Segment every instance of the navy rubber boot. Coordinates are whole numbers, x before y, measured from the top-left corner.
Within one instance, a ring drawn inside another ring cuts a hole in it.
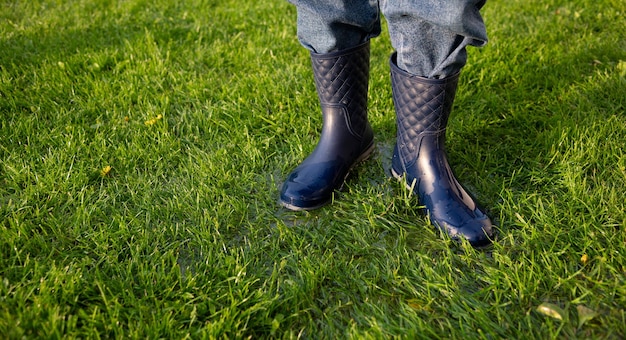
[[[458,80],[458,74],[444,79],[429,79],[416,76],[399,69],[396,63],[395,52],[390,61],[394,105],[396,109],[397,119],[397,139],[392,161],[392,175],[404,182],[418,197],[420,205],[424,206],[431,223],[448,234],[453,239],[467,239],[472,246],[481,247],[490,244],[493,234],[491,220],[478,206],[473,199],[459,183],[455,177],[448,163],[445,150],[446,128],[456,91]]]
[[[369,41],[353,48],[326,54],[311,53],[312,66],[323,117],[323,124],[320,139],[315,149],[287,178],[282,187],[280,195],[280,204],[291,210],[310,210],[318,208],[330,202],[334,191],[341,188],[351,168],[357,163],[367,158],[374,149],[373,132],[367,118],[367,100],[369,73]]]

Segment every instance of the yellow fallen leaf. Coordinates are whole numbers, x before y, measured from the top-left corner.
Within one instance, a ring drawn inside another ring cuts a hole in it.
[[[164,117],[160,114],[155,117],[155,118],[145,121],[145,125],[150,126],[155,124]]]
[[[558,320],[563,320],[564,312],[559,306],[549,303],[542,303],[542,304],[538,306],[536,310],[540,313],[546,316],[548,316]]]
[[[617,69],[620,75],[625,76],[626,74],[626,61],[620,60],[617,64]]]
[[[588,262],[589,258],[590,257],[586,254],[584,254],[582,255],[580,260],[583,265],[584,265]]]
[[[408,306],[415,310],[422,310],[422,307],[418,300],[413,299],[411,299],[407,301]]]
[[[100,173],[101,177],[105,177],[110,174],[111,170],[112,172],[112,168],[109,164],[102,169]]]

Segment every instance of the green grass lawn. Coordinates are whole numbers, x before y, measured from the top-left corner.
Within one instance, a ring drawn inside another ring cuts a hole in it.
[[[285,177],[314,147],[322,125],[307,52],[296,40],[295,10],[283,0],[251,1],[221,0],[97,0],[1,0],[0,9],[0,338],[266,338],[386,338],[626,338],[626,37],[624,33],[625,2],[621,0],[491,0],[483,11],[490,35],[488,47],[470,50],[448,131],[448,155],[459,179],[481,200],[498,226],[498,238],[492,247],[482,251],[442,238],[419,213],[416,198],[387,174],[396,131],[387,64],[392,49],[386,33],[372,42],[370,117],[376,133],[377,153],[355,171],[332,205],[311,213],[293,213],[278,207],[278,190]]]

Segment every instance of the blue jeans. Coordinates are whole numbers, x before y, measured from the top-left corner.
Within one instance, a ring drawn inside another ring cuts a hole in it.
[[[428,78],[445,78],[460,71],[467,61],[466,46],[483,46],[488,41],[485,26],[479,11],[487,0],[289,0],[297,9],[298,38],[303,46],[316,53],[327,53],[350,48],[381,34],[380,13],[386,17],[393,48],[398,52],[397,63],[400,68],[412,74]]]

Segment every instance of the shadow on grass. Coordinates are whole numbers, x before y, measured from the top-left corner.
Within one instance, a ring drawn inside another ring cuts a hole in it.
[[[555,57],[547,58],[545,48],[529,51],[522,59],[515,57],[510,60],[479,60],[475,67],[469,66],[468,78],[462,81],[448,134],[448,153],[451,163],[462,183],[466,184],[486,205],[492,216],[498,216],[496,210],[502,201],[507,199],[505,192],[513,192],[526,197],[534,195],[566,201],[568,188],[564,188],[562,164],[569,162],[563,155],[577,143],[573,135],[589,126],[606,126],[612,122],[623,121],[625,109],[624,90],[624,75],[618,66],[626,56],[623,50],[616,49],[613,43],[598,40],[582,49],[569,48],[567,53],[558,52],[558,48],[546,48],[555,52]],[[502,229],[506,232],[519,223],[514,216],[503,216]],[[491,72],[498,73],[489,81],[478,81],[478,77]],[[491,51],[490,55],[506,54],[506,46],[501,51]],[[503,44],[495,44],[492,49],[499,50]],[[532,37],[533,41],[541,41],[541,37]],[[592,178],[583,174],[583,180]],[[606,136],[612,138],[620,136]]]

